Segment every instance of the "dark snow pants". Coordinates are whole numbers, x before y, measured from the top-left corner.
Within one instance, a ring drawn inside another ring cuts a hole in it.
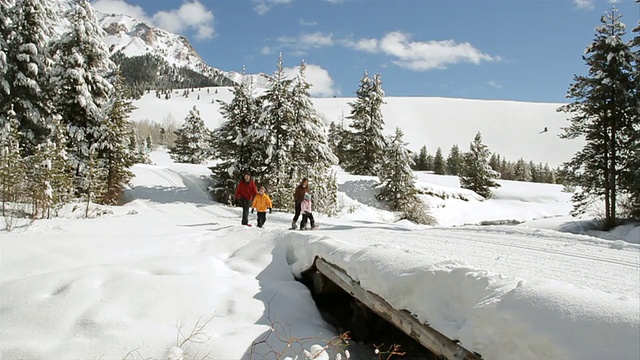
[[[300,216],[301,212],[301,202],[296,202],[295,205],[295,214],[293,220],[292,220],[294,223],[297,222]]]
[[[260,229],[263,226],[266,221],[266,212],[257,212],[257,225]]]
[[[315,221],[312,213],[307,213],[309,214],[302,214],[302,218],[300,226],[300,229],[304,229],[306,226],[308,219],[310,222],[310,224],[312,228],[315,226]]]
[[[245,199],[246,198],[241,198],[240,197],[239,202],[243,209],[242,216],[242,222],[241,220],[242,225],[247,225],[248,223],[248,217],[250,209],[251,204],[251,200]]]

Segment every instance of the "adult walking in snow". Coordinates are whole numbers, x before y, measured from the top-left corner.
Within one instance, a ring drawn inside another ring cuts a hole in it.
[[[240,181],[237,186],[235,194],[235,200],[239,202],[243,209],[241,225],[251,226],[248,221],[249,212],[252,202],[258,191],[254,181],[251,177],[250,172],[245,172],[242,179]]]
[[[303,178],[300,184],[296,188],[294,192],[295,210],[295,214],[292,222],[291,229],[298,229],[296,224],[300,216],[301,212],[301,205],[304,199],[305,194],[309,193],[308,182],[308,178]]]

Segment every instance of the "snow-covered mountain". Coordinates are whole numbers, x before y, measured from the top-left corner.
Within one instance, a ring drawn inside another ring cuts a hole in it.
[[[228,86],[241,81],[252,81],[258,88],[266,82],[261,74],[248,74],[244,75],[233,71],[224,71],[206,63],[197,52],[186,37],[159,28],[124,14],[106,14],[94,9],[100,26],[104,29],[107,35],[103,40],[107,45],[112,55],[119,53],[128,58],[146,55],[154,55],[159,57],[176,68],[186,68],[212,79],[216,84]],[[63,34],[69,23],[65,18],[65,14],[72,4],[70,0],[52,2],[51,10],[55,13],[59,23],[54,24],[57,34]]]
[[[120,52],[126,57],[133,57],[149,54],[156,55],[167,61],[170,65],[174,65],[179,68],[185,67],[213,79],[221,85],[228,85],[232,82],[236,82],[240,75],[232,72],[226,72],[206,64],[192,46],[187,38],[150,25],[126,15],[120,14],[104,14],[96,11],[99,23],[107,34],[104,40],[112,54]]]

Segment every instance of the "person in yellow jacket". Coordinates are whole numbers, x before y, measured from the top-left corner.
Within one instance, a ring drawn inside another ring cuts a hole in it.
[[[265,192],[266,188],[262,185],[259,189],[258,194],[254,198],[252,205],[252,209],[251,212],[253,213],[255,208],[257,212],[257,227],[261,228],[266,221],[266,215],[267,209],[271,214],[272,210],[272,202],[269,196]]]

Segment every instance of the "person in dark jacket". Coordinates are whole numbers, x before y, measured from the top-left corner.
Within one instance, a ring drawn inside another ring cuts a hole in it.
[[[296,224],[300,216],[301,212],[301,204],[304,199],[305,194],[309,193],[308,182],[308,178],[303,178],[300,184],[296,188],[294,192],[295,210],[295,214],[292,222],[291,229],[298,229]]]
[[[252,180],[249,172],[245,172],[242,179],[240,181],[237,186],[235,194],[235,200],[239,202],[243,209],[241,225],[251,226],[248,220],[249,211],[254,198],[258,192],[254,180]]]

